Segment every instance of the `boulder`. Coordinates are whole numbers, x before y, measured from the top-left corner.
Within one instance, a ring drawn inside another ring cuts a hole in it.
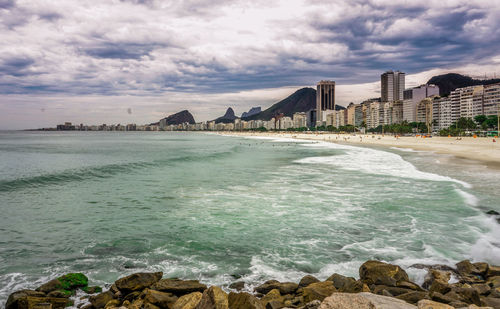
[[[340,293],[335,293],[325,299],[318,308],[320,309],[417,309],[417,307],[395,298],[378,295],[370,293],[363,292],[358,294]]]
[[[460,278],[460,282],[465,283],[480,283],[484,281],[484,279],[481,275],[481,270],[477,269],[469,260],[464,260],[456,264],[458,274],[459,274]]]
[[[56,290],[47,294],[47,297],[65,298],[69,298],[72,295],[70,291],[62,290]]]
[[[485,295],[489,293],[490,291],[490,286],[488,284],[484,283],[479,283],[481,284],[473,284],[472,287],[474,289],[481,295]]]
[[[429,290],[431,293],[436,292],[443,294],[443,295],[447,293],[451,290],[451,286],[447,283],[443,282],[439,280],[434,280],[432,283],[432,284],[429,289]]]
[[[99,309],[104,308],[107,303],[111,300],[113,299],[113,293],[109,291],[94,295],[89,297],[90,304],[91,303],[95,309]]]
[[[486,297],[484,298],[482,298],[484,305],[495,308],[500,308],[500,298]]]
[[[327,281],[323,282],[320,282],[311,284],[303,289],[303,294],[302,294],[304,302],[307,303],[312,302],[310,301],[317,300],[322,301],[333,293],[337,291],[337,289],[333,286],[333,282],[331,281]]]
[[[455,308],[449,305],[433,301],[427,299],[423,299],[419,301],[417,305],[418,307],[418,309],[453,309]]]
[[[85,287],[81,288],[81,290],[88,294],[93,294],[100,293],[102,292],[102,288],[99,286],[92,286],[88,287]]]
[[[454,287],[452,291],[453,292],[458,295],[460,301],[462,301],[469,304],[474,304],[480,307],[481,303],[479,294],[475,289],[471,288],[466,288]]]
[[[150,287],[157,282],[162,278],[163,274],[162,272],[157,272],[155,273],[136,273],[119,279],[115,282],[116,288],[122,292],[122,293],[127,294],[134,291],[139,291]]]
[[[122,304],[121,303],[120,301],[116,299],[111,299],[113,300],[108,301],[105,306],[105,308],[113,308],[118,307]]]
[[[161,309],[161,308],[157,306],[150,303],[146,303],[144,304],[142,309]],[[167,308],[169,307],[164,307]],[[120,307],[119,309],[121,309]]]
[[[459,300],[459,299],[458,295],[454,294],[450,294],[444,295],[440,293],[436,292],[430,294],[432,300],[437,302],[442,303],[448,304]]]
[[[318,309],[321,304],[322,303],[318,300],[313,300],[315,301],[312,301],[308,303],[302,307],[300,308],[303,309]]]
[[[255,291],[262,294],[266,294],[270,292],[270,291],[274,289],[278,289],[282,295],[287,294],[291,294],[295,292],[298,288],[298,284],[291,282],[286,282],[280,283],[279,281],[273,280],[269,280],[271,281],[267,281],[263,284],[255,288]]]
[[[157,282],[151,286],[151,289],[157,290],[159,291],[172,293],[178,296],[189,294],[195,292],[203,292],[207,289],[206,285],[202,284],[197,280],[190,280],[168,279],[162,279]]]
[[[42,285],[35,290],[46,293],[49,293],[53,291],[60,290],[72,291],[78,288],[85,287],[88,285],[88,278],[84,274],[80,273],[69,273],[67,274],[52,280]],[[71,294],[70,292],[65,294]]]
[[[17,307],[11,307],[18,309],[34,309],[39,307],[46,308],[48,303],[50,309],[63,309],[71,304],[67,298],[42,297],[32,296],[28,296],[17,299]]]
[[[344,286],[348,284],[357,281],[353,278],[351,277],[347,277],[336,273],[327,278],[327,281],[332,281],[335,288],[339,290],[343,288]]]
[[[489,264],[484,262],[477,262],[472,264],[475,268],[478,274],[484,277],[486,275],[489,268]]]
[[[396,296],[396,298],[400,299],[412,304],[416,304],[419,301],[423,299],[430,299],[428,292],[412,291],[407,293]]]
[[[137,299],[132,302],[132,304],[127,308],[130,309],[140,309],[142,308],[144,303],[142,299]]]
[[[5,305],[5,309],[14,309],[18,308],[18,300],[29,296],[38,297],[46,297],[45,293],[37,291],[31,290],[20,290],[10,294]]]
[[[241,281],[237,281],[239,282],[235,282],[229,285],[229,288],[232,289],[239,291],[243,290],[245,286],[245,282]]]
[[[263,309],[265,308],[261,302],[260,300],[249,294],[244,292],[238,293],[230,292],[228,297],[229,307],[229,308],[234,309]]]
[[[496,276],[500,276],[500,266],[497,266],[489,265],[486,275],[487,279],[488,278]]]
[[[202,293],[198,292],[194,292],[180,297],[174,304],[172,308],[173,309],[195,309],[199,303],[202,298]]]
[[[387,291],[391,296],[396,296],[408,293],[408,292],[413,291],[405,288],[396,287],[392,287],[381,285],[375,286],[373,293],[380,295],[383,295],[383,291]]]
[[[488,277],[487,281],[486,283],[493,288],[495,288],[500,287],[500,276],[494,276],[492,277]]]
[[[441,283],[448,284],[449,281],[451,277],[451,273],[448,271],[443,271],[439,270],[429,269],[428,272],[425,277],[424,282],[422,286],[425,289],[429,289],[434,281],[437,280],[441,282]]]
[[[198,304],[196,308],[199,309],[228,309],[228,295],[222,290],[216,286],[212,286],[205,290],[202,295],[201,299]]]
[[[141,292],[139,291],[136,291],[132,292],[128,294],[122,299],[127,300],[129,300],[127,301],[133,302],[133,301],[141,296]]]
[[[396,286],[397,283],[403,281],[409,281],[409,278],[406,272],[399,266],[381,262],[372,260],[370,260],[361,265],[359,272],[361,281],[362,281],[368,285],[375,284],[381,284],[389,286]]]
[[[344,286],[337,290],[341,291],[339,292],[353,293],[357,293],[365,291],[367,291],[363,289],[368,287],[363,282],[359,281],[348,281]]]
[[[275,308],[278,304],[276,303],[279,303],[283,305],[284,301],[284,299],[281,295],[278,289],[273,289],[263,297],[261,299],[262,304],[263,304],[266,308],[268,303],[273,302],[273,303],[272,307]]]
[[[278,309],[285,308],[285,306],[282,302],[275,300],[271,300],[273,301],[268,302],[265,306],[266,309]]]
[[[150,289],[145,289],[142,294],[142,298],[146,304],[147,303],[152,304],[161,308],[171,308],[176,301],[179,298],[171,293],[167,293],[154,290]]]
[[[311,275],[305,275],[300,281],[298,285],[299,289],[301,287],[305,287],[313,283],[320,282],[317,278]]]

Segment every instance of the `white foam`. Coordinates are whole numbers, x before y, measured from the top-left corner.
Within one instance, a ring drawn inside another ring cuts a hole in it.
[[[484,261],[496,265],[500,265],[500,226],[493,217],[487,217],[482,220],[483,225],[489,229],[489,232],[485,233],[481,233],[477,241],[471,248],[470,256],[472,260],[479,262],[479,261],[483,262]]]
[[[457,188],[455,190],[465,201],[468,205],[473,206],[477,206],[479,202],[479,199],[475,196],[469,193],[464,191]]]
[[[326,164],[335,166],[341,169],[348,170],[357,171],[368,174],[383,175],[421,180],[455,182],[467,188],[471,188],[471,184],[446,176],[442,176],[437,174],[420,171],[413,165],[409,162],[405,161],[400,155],[394,153],[382,151],[370,148],[359,147],[329,143],[317,143],[304,145],[310,147],[319,147],[335,149],[344,151],[344,153],[333,156],[313,157],[304,158],[296,161],[296,163],[309,164]]]

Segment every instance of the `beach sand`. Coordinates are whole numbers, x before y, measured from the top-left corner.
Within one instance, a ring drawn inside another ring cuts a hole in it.
[[[404,136],[396,138],[395,136],[389,135],[355,134],[318,133],[314,132],[308,133],[289,132],[231,132],[230,135],[247,136],[260,136],[290,138],[352,144],[373,146],[388,147],[406,148],[415,150],[426,151],[442,154],[452,155],[461,158],[477,161],[492,167],[500,168],[500,143],[499,139],[480,137],[476,138],[470,137],[461,137],[461,140],[454,137],[441,137],[423,138],[419,136]]]

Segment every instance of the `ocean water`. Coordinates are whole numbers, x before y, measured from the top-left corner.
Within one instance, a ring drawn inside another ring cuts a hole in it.
[[[408,267],[415,263],[442,263],[451,265],[466,258],[500,264],[500,229],[495,219],[483,214],[489,209],[500,211],[500,171],[452,157],[400,149],[381,149],[283,139],[233,137],[199,133],[165,132],[2,132],[0,138],[0,304],[4,303],[9,293],[22,288],[35,288],[41,283],[67,272],[83,272],[90,278],[91,284],[107,285],[122,276],[138,271],[164,271],[164,276],[194,279],[226,287],[232,282],[242,280],[251,286],[270,279],[297,281],[308,273],[323,279],[335,272],[357,277],[360,264],[371,258],[396,263],[406,268],[414,280],[421,281],[424,273]]]

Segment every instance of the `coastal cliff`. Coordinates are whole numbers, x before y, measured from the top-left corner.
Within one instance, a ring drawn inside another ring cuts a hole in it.
[[[137,273],[118,279],[104,292],[98,287],[89,287],[87,277],[82,274],[69,274],[52,280],[42,285],[35,290],[23,290],[12,293],[7,300],[5,309],[55,309],[73,306],[83,309],[109,309],[113,308],[150,309],[233,309],[274,309],[283,308],[324,309],[349,308],[366,309],[387,308],[392,309],[433,308],[437,309],[458,308],[477,308],[482,305],[488,308],[500,308],[500,267],[482,263],[472,263],[467,260],[459,262],[455,268],[443,265],[427,265],[417,264],[410,267],[429,270],[421,287],[410,280],[408,274],[399,266],[378,261],[370,260],[360,266],[358,280],[335,273],[323,282],[310,275],[305,276],[298,283],[269,280],[251,289],[243,282],[234,282],[224,290],[216,286],[208,286],[196,280],[182,280],[174,278],[162,279],[164,273]],[[458,282],[453,283],[449,282],[452,277]]]

